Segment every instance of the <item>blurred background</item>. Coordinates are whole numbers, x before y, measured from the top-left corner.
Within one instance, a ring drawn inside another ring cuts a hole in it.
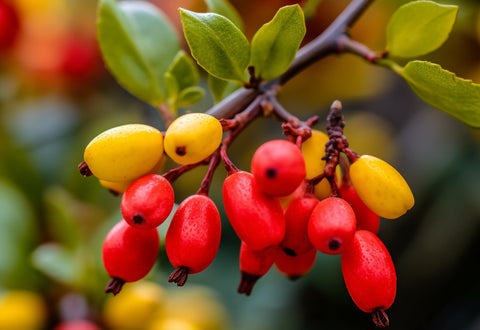
[[[258,281],[250,298],[235,292],[240,279],[238,267],[239,241],[225,218],[221,198],[221,184],[226,172],[219,168],[215,176],[211,194],[223,216],[222,242],[217,257],[207,270],[190,277],[185,287],[180,288],[166,282],[172,269],[162,248],[155,267],[146,280],[124,286],[124,291],[114,299],[103,293],[108,278],[101,263],[101,245],[108,230],[121,219],[120,198],[112,195],[94,177],[84,178],[78,173],[77,166],[89,141],[102,131],[121,124],[144,123],[163,129],[163,124],[156,110],[136,99],[118,85],[105,68],[96,41],[96,0],[0,0],[0,329],[53,329],[62,324],[75,321],[79,329],[250,329],[374,329],[370,316],[360,311],[352,302],[343,283],[339,256],[318,255],[314,268],[302,278],[293,282],[274,269]],[[410,184],[416,199],[415,207],[397,220],[381,220],[379,236],[392,254],[398,277],[397,299],[388,312],[392,329],[480,329],[480,133],[420,101],[401,79],[385,69],[375,67],[351,55],[327,57],[295,77],[280,93],[280,100],[286,108],[302,119],[318,114],[322,119],[316,128],[324,129],[324,120],[332,100],[339,99],[344,104],[345,133],[355,151],[384,158],[399,170]],[[460,5],[458,17],[450,38],[439,50],[425,57],[464,78],[480,82],[480,3],[476,1],[452,1],[437,2]],[[350,31],[354,38],[379,51],[385,46],[385,25],[396,8],[407,1],[377,0]],[[282,137],[280,123],[270,119],[259,119],[232,145],[230,156],[241,169],[248,170],[253,151],[266,140]],[[246,34],[250,38],[261,25],[271,19],[278,8],[296,1],[276,0],[231,0],[245,21]],[[324,0],[308,17],[306,42],[318,35],[349,2],[344,0]],[[151,0],[170,17],[182,37],[177,10],[178,6],[204,12],[206,8],[201,0]],[[197,190],[206,168],[199,168],[182,176],[175,184],[177,204]],[[209,94],[192,110],[205,112],[213,103]],[[165,236],[165,224],[160,230]]]

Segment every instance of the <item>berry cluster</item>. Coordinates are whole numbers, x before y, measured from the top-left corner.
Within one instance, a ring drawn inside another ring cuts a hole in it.
[[[341,265],[346,286],[354,302],[361,310],[371,314],[377,326],[386,326],[389,322],[385,312],[393,303],[396,291],[396,275],[391,256],[377,234],[381,218],[395,218],[401,216],[414,205],[412,192],[402,176],[386,162],[369,155],[359,156],[351,150],[343,133],[344,124],[340,102],[335,101],[327,119],[327,134],[310,128],[309,124],[299,125],[286,122],[283,127],[288,139],[268,141],[258,148],[251,159],[251,172],[239,170],[227,156],[227,148],[238,131],[238,123],[246,122],[244,117],[220,121],[206,114],[187,114],[176,119],[164,134],[151,127],[143,125],[128,125],[115,128],[100,134],[86,148],[80,170],[83,175],[95,174],[104,183],[122,183],[126,188],[117,192],[122,193],[121,208],[123,219],[106,236],[103,248],[103,259],[106,270],[112,279],[105,290],[117,294],[124,283],[142,279],[154,265],[160,244],[156,228],[162,224],[172,211],[174,204],[174,192],[170,183],[184,172],[201,164],[209,164],[209,168],[198,192],[181,202],[174,214],[165,238],[165,246],[168,259],[175,268],[168,280],[183,287],[189,274],[197,273],[209,266],[215,257],[220,244],[221,222],[219,213],[214,203],[208,196],[209,185],[215,169],[222,159],[228,174],[223,184],[223,202],[228,220],[241,241],[239,260],[241,276],[238,292],[250,295],[256,282],[274,266],[292,280],[307,274],[315,263],[317,251],[331,255],[341,255]],[[161,175],[156,174],[164,160],[164,153],[181,165]],[[230,135],[223,139],[222,130],[230,131]]]

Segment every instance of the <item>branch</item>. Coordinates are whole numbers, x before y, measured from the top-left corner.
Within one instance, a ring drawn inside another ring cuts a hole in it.
[[[205,112],[219,119],[224,118],[230,118],[247,107],[258,95],[265,93],[284,84],[304,69],[320,59],[332,53],[338,52],[338,38],[346,32],[348,28],[352,26],[364,11],[374,0],[353,0],[344,10],[330,25],[325,31],[309,43],[299,49],[291,66],[283,75],[271,81],[263,83],[259,88],[246,89],[242,88],[231,94],[226,98]]]

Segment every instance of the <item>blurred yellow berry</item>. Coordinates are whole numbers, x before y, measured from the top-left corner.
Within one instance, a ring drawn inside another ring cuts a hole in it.
[[[211,155],[219,146],[222,140],[223,132],[221,124],[215,117],[202,113],[190,113],[179,117],[171,123],[166,132],[164,143],[165,151],[169,157],[179,164],[191,164],[199,162]]]
[[[0,297],[0,329],[11,330],[35,330],[44,328],[46,320],[46,312],[47,314],[45,303],[41,295],[35,292],[20,290],[13,290],[2,293]]]
[[[140,281],[133,283],[129,283],[123,287],[121,293],[115,296],[110,296],[105,302],[103,313],[103,318],[105,323],[109,328],[117,330],[130,330],[147,329],[149,325],[158,314],[162,312],[162,308],[165,302],[165,293],[162,287],[154,283],[146,281]]]
[[[84,160],[91,172],[100,179],[110,181],[124,181],[133,180],[141,176],[149,173],[161,160],[163,153],[163,137],[161,132],[151,126],[140,124],[129,124],[110,129],[102,133],[93,139],[87,146],[84,153]]]
[[[160,318],[152,323],[148,329],[149,330],[199,330],[201,329],[194,324],[186,320],[182,319],[169,317],[168,316],[163,318]]]
[[[386,162],[378,158],[367,155],[363,155],[350,166],[350,175],[352,183],[362,201],[375,213],[384,218],[392,219],[400,217],[414,205],[414,197],[407,183],[398,171]]]

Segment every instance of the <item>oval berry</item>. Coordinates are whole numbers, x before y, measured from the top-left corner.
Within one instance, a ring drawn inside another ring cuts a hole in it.
[[[373,319],[376,324],[380,321],[380,325],[388,325],[388,319],[384,311],[388,309],[393,303],[396,295],[396,282],[397,280],[394,265],[391,257],[387,249],[380,239],[374,234],[369,231],[363,230],[359,230],[355,234],[351,243],[345,250],[341,258],[341,264],[344,280],[348,291],[355,304],[363,311],[372,314]]]
[[[241,279],[237,291],[246,294],[247,296],[251,294],[253,287],[258,280],[268,272],[273,265],[276,252],[276,247],[271,247],[260,250],[254,250],[249,245],[242,241],[240,249],[239,264],[241,275]]]
[[[190,113],[179,117],[171,123],[165,133],[165,138],[164,143],[165,151],[169,157],[179,164],[191,164],[199,162],[203,160],[209,156],[217,149],[221,142],[223,134],[223,129],[218,119],[210,115],[203,113]]]
[[[386,162],[373,156],[363,155],[352,164],[349,171],[352,183],[359,196],[366,205],[374,212],[382,217],[390,219],[398,218],[411,208],[414,204],[414,197],[407,183],[398,171]]]
[[[301,151],[294,143],[284,140],[272,140],[263,144],[257,149],[252,158],[251,165],[251,171],[261,191],[272,196],[285,196],[293,192],[302,183],[305,178],[305,163]]]
[[[87,146],[84,153],[84,163],[80,169],[82,174],[87,175],[92,174],[100,179],[110,181],[124,181],[133,180],[151,172],[161,160],[163,155],[163,134],[155,128],[147,125],[137,124],[130,124],[113,128],[103,132],[93,139]]]
[[[321,159],[325,156],[325,145],[329,140],[328,135],[320,131],[316,130],[312,130],[312,134],[310,138],[303,142],[301,146],[301,150],[305,162],[306,170],[306,179],[311,179],[323,173],[326,161]]]
[[[379,216],[369,209],[365,204],[360,198],[352,185],[342,184],[340,187],[340,193],[341,197],[347,201],[352,207],[356,216],[357,224],[357,230],[362,230],[360,229],[368,230],[377,235],[379,229],[380,221]]]
[[[223,200],[226,213],[231,225],[240,239],[249,245],[250,249],[259,250],[278,244],[283,240],[285,233],[285,220],[282,208],[278,200],[262,193],[259,189],[252,174],[242,171],[237,171],[227,177],[223,184]]]
[[[102,248],[102,258],[105,269],[112,279],[106,287],[106,292],[111,292],[116,295],[121,289],[124,282],[133,282],[141,279],[147,275],[154,265],[159,249],[160,241],[157,229],[143,230],[130,226],[123,220],[118,223],[110,230],[105,239]]]
[[[214,259],[219,247],[221,235],[221,222],[219,213],[213,201],[206,196],[197,194],[189,197],[182,202],[176,211],[168,229],[165,240],[165,245],[168,258],[171,264],[177,268],[169,278],[169,282],[174,282],[183,287],[189,274],[197,273],[208,267]]]
[[[295,280],[305,275],[311,270],[315,263],[317,251],[313,246],[309,251],[305,252],[305,253],[294,256],[289,255],[284,251],[280,249],[277,252],[274,260],[276,268],[282,273],[292,280]]]
[[[352,239],[356,229],[356,220],[354,212],[349,203],[342,199],[337,197],[330,197],[319,202],[313,210],[308,223],[308,236],[311,242],[316,249],[327,254],[341,254]]]
[[[169,181],[160,175],[154,174],[148,174],[136,180],[129,185],[122,197],[121,206],[121,211],[125,221],[132,226],[143,229],[151,229],[156,227],[163,223],[172,211],[174,204],[174,191]]]
[[[310,216],[313,210],[318,203],[318,200],[314,197],[309,195],[295,199],[289,205],[285,211],[285,215],[286,229],[284,238],[280,245],[280,247],[284,250],[286,254],[291,256],[300,255],[305,253],[313,248],[308,236],[308,224]]]

